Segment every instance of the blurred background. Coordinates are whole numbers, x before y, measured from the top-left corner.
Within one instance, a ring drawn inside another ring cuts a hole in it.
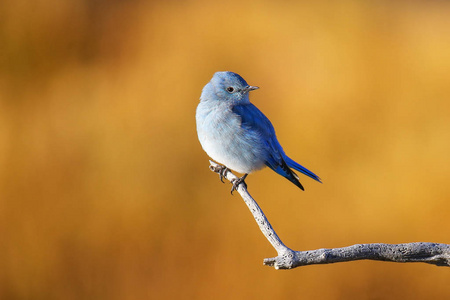
[[[269,169],[251,175],[247,180],[249,189],[286,245],[296,250],[342,247],[358,243],[399,243],[420,241],[450,243],[450,17],[449,1],[204,1],[8,0],[0,2],[0,299],[292,299],[450,299],[450,269],[423,264],[400,264],[364,261],[304,267],[282,272],[262,265],[263,259],[277,255],[259,230],[241,198],[208,169],[208,159],[197,139],[194,115],[202,88],[216,71],[233,70],[261,89],[251,93],[251,99],[271,120],[287,154],[322,177],[323,185],[303,176],[304,192]]]

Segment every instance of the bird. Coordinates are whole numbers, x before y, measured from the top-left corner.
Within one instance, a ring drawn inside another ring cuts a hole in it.
[[[284,177],[304,191],[304,188],[293,169],[317,181],[322,182],[318,176],[286,155],[276,136],[274,128],[269,119],[254,105],[249,101],[249,92],[260,88],[256,86],[250,86],[239,74],[229,71],[215,72],[212,78],[203,88],[196,111],[196,127],[199,141],[203,149],[209,157],[223,165],[219,171],[220,179],[224,177],[225,172],[230,169],[245,175],[232,182],[231,194],[242,182],[246,187],[245,178],[251,173],[267,167]]]

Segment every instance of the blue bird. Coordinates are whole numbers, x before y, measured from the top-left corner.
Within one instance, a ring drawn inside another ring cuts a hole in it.
[[[267,166],[293,183],[301,189],[304,190],[298,176],[290,169],[292,168],[320,182],[319,177],[287,156],[278,141],[273,126],[267,117],[255,106],[249,100],[249,92],[259,88],[255,86],[251,86],[238,74],[231,72],[216,72],[210,81],[203,89],[196,112],[196,121],[198,137],[203,149],[211,158],[224,166],[219,174],[222,180],[225,171],[229,168],[245,175],[233,182],[232,193],[244,181],[248,174],[261,169]]]

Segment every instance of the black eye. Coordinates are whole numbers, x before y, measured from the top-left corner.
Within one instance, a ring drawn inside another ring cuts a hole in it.
[[[232,93],[236,90],[234,88],[230,86],[229,88],[228,86],[226,90],[231,93]]]

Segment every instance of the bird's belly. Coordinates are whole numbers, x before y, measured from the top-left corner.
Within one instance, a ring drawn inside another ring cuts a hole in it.
[[[198,127],[198,134],[201,145],[207,154],[214,160],[237,172],[247,174],[265,167],[266,157],[266,151],[262,142],[258,136],[250,132],[246,132],[238,123],[231,122],[228,120],[211,120],[207,120]]]
[[[201,141],[202,146],[206,153],[213,159],[229,168],[238,172],[247,174],[265,167],[265,160],[263,157],[262,152],[255,147],[250,146],[246,141],[239,138],[227,137],[222,139],[218,136],[213,138],[209,138],[207,137]]]

